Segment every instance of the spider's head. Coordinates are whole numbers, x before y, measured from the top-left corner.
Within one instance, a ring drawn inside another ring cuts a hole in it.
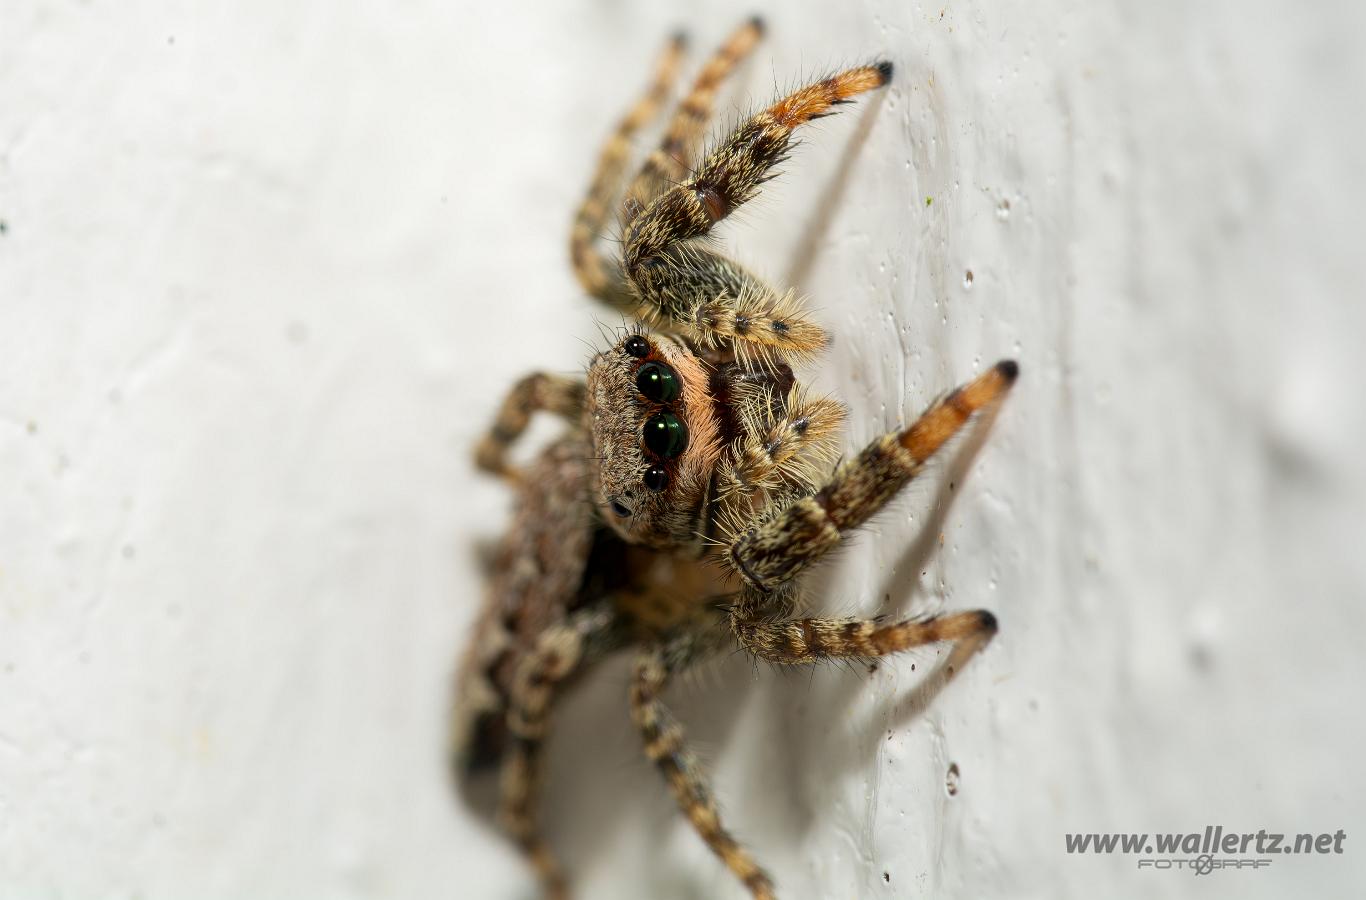
[[[711,478],[722,448],[707,366],[682,343],[665,335],[632,333],[593,359],[588,372],[588,424],[593,442],[594,499],[607,524],[629,542],[644,544],[661,549],[693,541],[699,528]]]

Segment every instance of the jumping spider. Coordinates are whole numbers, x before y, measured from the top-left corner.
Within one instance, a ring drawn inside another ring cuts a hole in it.
[[[756,899],[775,897],[772,879],[723,826],[703,775],[660,697],[670,679],[699,660],[737,646],[763,660],[788,666],[844,657],[864,661],[935,642],[978,648],[997,630],[991,612],[973,611],[902,621],[795,617],[798,577],[884,506],[976,411],[1003,396],[1018,375],[1015,362],[1005,360],[935,403],[909,427],[880,437],[851,459],[837,463],[843,407],[803,391],[791,368],[817,355],[827,338],[790,293],[780,293],[716,251],[705,239],[714,225],[754,196],[789,150],[795,129],[891,79],[890,62],[852,68],[797,90],[741,124],[694,168],[690,152],[708,121],[720,83],[761,37],[757,19],[740,27],[707,63],[621,200],[622,258],[603,257],[596,244],[627,167],[632,135],[663,106],[684,49],[681,37],[668,44],[652,84],[610,137],[572,230],[570,257],[586,292],[642,322],[591,360],[585,380],[533,373],[516,384],[476,453],[479,466],[506,479],[517,496],[514,521],[495,558],[487,601],[462,667],[454,725],[456,774],[467,789],[479,772],[497,769],[497,820],[532,862],[549,897],[567,897],[567,882],[537,825],[538,774],[551,706],[566,682],[620,647],[637,648],[628,701],[645,750],[698,834]],[[507,452],[537,410],[557,414],[570,424],[566,433],[523,468],[510,465]]]

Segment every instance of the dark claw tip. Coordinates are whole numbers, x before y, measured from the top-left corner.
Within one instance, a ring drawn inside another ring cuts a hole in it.
[[[766,32],[766,24],[762,16],[759,15],[755,15],[750,18],[749,23],[761,36]]]
[[[979,623],[982,630],[988,633],[995,634],[998,630],[998,621],[996,616],[992,612],[985,610],[980,610],[977,614],[979,618]]]
[[[1018,376],[1019,372],[1018,364],[1013,360],[1004,360],[996,364],[996,371],[1009,383],[1013,383]]]
[[[670,36],[670,42],[675,46],[681,49],[686,48],[689,42],[687,32],[682,29],[678,29]]]
[[[891,79],[894,68],[893,63],[889,61],[882,61],[875,64],[875,68],[879,73],[882,79],[882,84],[887,84]]]

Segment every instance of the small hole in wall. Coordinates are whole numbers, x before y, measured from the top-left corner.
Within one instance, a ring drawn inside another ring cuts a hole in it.
[[[1008,199],[1002,199],[998,204],[996,212],[998,219],[1004,221],[1008,219],[1010,214],[1011,205]]]
[[[953,796],[957,794],[959,788],[960,772],[958,765],[955,763],[951,763],[948,769],[946,777],[946,789],[949,796]]]
[[[971,290],[974,280],[974,273],[969,269],[964,272],[963,286],[964,290]]]
[[[885,883],[890,883],[890,876],[889,872],[883,871],[883,878]]]

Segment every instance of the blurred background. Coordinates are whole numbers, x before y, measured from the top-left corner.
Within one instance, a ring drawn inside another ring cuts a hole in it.
[[[0,30],[0,896],[32,898],[531,898],[535,886],[517,856],[455,801],[445,775],[446,718],[456,662],[483,589],[477,553],[505,527],[509,494],[471,467],[471,448],[508,386],[527,371],[577,372],[615,317],[582,297],[567,267],[568,226],[600,146],[675,28],[691,32],[693,65],[749,12],[765,13],[770,33],[721,102],[721,127],[801,80],[878,57],[897,65],[891,88],[811,127],[779,180],[722,228],[721,242],[760,273],[799,288],[836,343],[808,378],[850,405],[847,448],[857,447],[1003,356],[1018,358],[1024,374],[990,431],[958,446],[809,584],[823,612],[872,615],[990,607],[1002,633],[933,703],[923,703],[933,648],[862,670],[775,671],[735,656],[670,692],[711,771],[727,817],[792,898],[1349,897],[1366,885],[1362,632],[1366,632],[1366,412],[1357,365],[1366,328],[1366,268],[1361,261],[1366,8],[1353,2],[1080,3],[643,4],[596,0],[554,4],[11,2]],[[743,895],[681,819],[628,724],[623,666],[600,669],[558,714],[544,815],[584,898],[729,898]],[[1066,832],[1202,831],[1210,824],[1232,831],[1347,832],[1342,855],[1278,858],[1268,870],[1210,873],[1138,871],[1135,856],[1066,853]]]

